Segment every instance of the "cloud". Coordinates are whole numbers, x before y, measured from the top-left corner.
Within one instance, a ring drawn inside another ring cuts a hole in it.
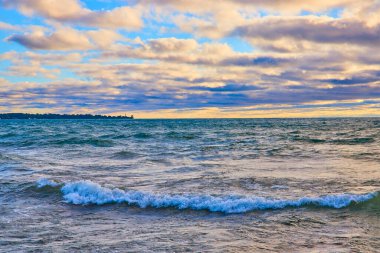
[[[66,68],[72,64],[77,64],[81,62],[83,57],[81,53],[77,52],[73,53],[63,52],[45,53],[41,54],[31,51],[23,52],[9,51],[0,55],[0,60],[10,61],[11,65],[16,67],[22,65],[34,65],[37,63],[41,66],[58,67],[62,69]],[[16,77],[18,73],[14,73]]]
[[[224,43],[207,43],[199,44],[196,40],[191,39],[161,38],[159,39],[152,39],[135,47],[129,46],[124,46],[116,47],[103,53],[101,57],[108,58],[124,58],[143,59],[156,60],[168,62],[175,62],[183,64],[208,65],[211,66],[249,66],[264,67],[279,66],[291,60],[273,55],[269,55],[250,53],[240,53],[236,52],[228,45]]]
[[[374,8],[375,4],[375,0],[365,0],[361,1],[347,0],[313,0],[309,1],[295,0],[284,1],[272,0],[229,0],[211,1],[195,0],[191,1],[181,0],[145,0],[135,1],[127,1],[133,3],[137,3],[145,8],[149,7],[167,19],[171,17],[173,22],[184,32],[191,33],[196,36],[217,39],[228,36],[230,31],[242,26],[249,24],[251,20],[265,16],[292,16],[305,12],[319,17],[322,12],[329,11],[337,12],[337,15],[360,20],[366,24],[373,24],[380,21],[377,14],[380,7]]]
[[[20,12],[28,16],[31,16],[37,14],[48,18],[60,20],[66,20],[78,17],[79,16],[85,15],[91,12],[82,7],[80,3],[76,0],[57,1],[47,0],[2,0],[1,2],[4,7],[9,8],[16,8],[20,10]]]
[[[18,43],[26,47],[31,49],[44,50],[84,50],[91,49],[93,46],[90,41],[88,37],[76,30],[69,28],[62,28],[51,33],[47,34],[42,31],[35,31],[31,33],[25,34],[12,35],[6,39],[10,41]]]
[[[53,79],[57,78],[57,75],[61,73],[59,69],[49,69],[42,67],[38,61],[32,61],[27,64],[20,64],[9,67],[4,75],[8,76],[12,76],[35,77],[42,76],[46,78]]]
[[[289,90],[285,91],[276,91],[256,89],[243,85],[227,85],[223,88],[208,89],[204,92],[198,93],[185,92],[179,89],[173,90],[168,89],[162,90],[157,87],[136,85],[127,85],[115,87],[109,86],[103,82],[94,82],[90,83],[76,80],[62,80],[44,84],[29,84],[17,83],[18,90],[11,90],[3,92],[3,97],[6,101],[21,104],[37,103],[43,100],[50,101],[45,106],[51,106],[54,108],[53,104],[70,108],[77,106],[94,110],[101,108],[106,108],[111,111],[113,107],[119,110],[150,110],[173,109],[199,108],[212,107],[236,107],[236,110],[244,106],[263,105],[281,106],[285,104],[297,105],[317,101],[346,100],[350,97],[352,98],[368,99],[375,98],[380,95],[379,91],[374,87],[340,87],[335,89],[331,92],[325,89],[312,89],[294,92]]]
[[[335,19],[324,17],[305,16],[307,17],[266,17],[255,20],[249,24],[235,28],[230,34],[234,36],[240,36],[245,38],[260,39],[265,39],[267,43],[277,40],[286,39],[291,39],[295,41],[308,41],[325,44],[332,43],[334,44],[341,43],[367,45],[367,46],[376,45],[380,42],[380,26],[370,27],[360,21],[348,19]]]
[[[351,77],[353,78],[337,79],[330,79],[324,80],[322,81],[338,85],[350,85],[365,84],[369,83],[378,82],[380,78],[376,77]]]
[[[258,66],[267,67],[265,66],[271,67],[279,65],[282,63],[286,63],[286,62],[290,61],[290,59],[271,57],[273,56],[257,56],[255,57],[243,55],[244,56],[239,56],[228,58],[222,61],[221,65],[225,65],[246,66]]]
[[[192,86],[187,89],[192,90],[208,91],[212,92],[233,92],[233,93],[245,91],[251,91],[263,89],[261,88],[253,85],[231,84],[227,84],[222,86],[217,87],[197,86]]]
[[[17,26],[16,26],[3,22],[0,21],[0,30],[11,30],[16,31],[21,29]]]
[[[115,31],[102,29],[98,30],[81,31],[68,27],[58,26],[55,31],[47,32],[39,29],[25,34],[16,34],[10,36],[5,40],[18,43],[30,49],[43,50],[86,50],[104,48],[110,47],[115,41],[121,40],[124,38]]]
[[[124,40],[123,36],[122,36],[118,33],[112,30],[100,29],[101,30],[96,30],[88,31],[84,32],[91,41],[91,42],[99,47],[104,49],[107,48],[111,48],[113,44],[117,41],[119,41]]]
[[[274,11],[276,12],[295,13],[303,11],[317,12],[324,11],[334,8],[345,7],[356,7],[368,3],[372,3],[374,0],[363,0],[358,5],[358,1],[352,0],[310,0],[306,2],[302,0],[290,0],[286,1],[272,0],[229,0],[211,1],[195,0],[191,1],[183,0],[141,0],[137,3],[148,5],[165,6],[172,6],[182,11],[199,13],[222,8],[226,11],[236,8],[242,9],[252,7],[256,9],[262,9]],[[128,2],[136,2],[135,0]]]
[[[153,51],[161,53],[164,52],[186,52],[193,51],[197,49],[198,45],[197,41],[193,39],[179,39],[172,37],[171,38],[167,38],[153,39],[148,42],[148,47]]]
[[[38,15],[51,20],[93,27],[111,28],[140,29],[143,24],[141,18],[141,11],[127,6],[104,11],[93,11],[84,7],[80,1],[76,0],[55,1],[49,0],[0,0],[0,3],[7,8],[16,8],[25,15],[29,16]]]
[[[94,27],[111,28],[122,28],[134,30],[140,29],[143,25],[140,15],[140,9],[135,9],[128,7],[120,7],[109,11],[95,12],[91,12],[91,14],[82,16],[72,20],[73,23],[77,23]]]

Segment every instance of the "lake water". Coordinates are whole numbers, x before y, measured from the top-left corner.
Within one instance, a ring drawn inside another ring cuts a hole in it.
[[[343,119],[253,119],[161,120],[0,120],[0,251],[61,252],[288,252],[380,252],[380,118]]]

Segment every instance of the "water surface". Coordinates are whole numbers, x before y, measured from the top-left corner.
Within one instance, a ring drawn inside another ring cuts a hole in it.
[[[380,119],[374,118],[348,119],[224,119],[202,120],[0,120],[0,251],[57,251],[184,252],[236,252],[247,251],[270,252],[376,252],[380,247],[380,132]]]

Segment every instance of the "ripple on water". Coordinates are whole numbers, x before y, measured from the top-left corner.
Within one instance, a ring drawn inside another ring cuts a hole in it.
[[[51,141],[51,144],[60,146],[71,145],[89,145],[97,147],[111,147],[115,145],[115,143],[111,140],[107,139],[93,138],[88,138],[72,137],[74,138],[63,139],[61,140]]]
[[[111,158],[114,159],[124,160],[133,159],[137,158],[141,156],[141,154],[126,150],[121,150],[123,151],[119,151],[113,154],[112,154]]]

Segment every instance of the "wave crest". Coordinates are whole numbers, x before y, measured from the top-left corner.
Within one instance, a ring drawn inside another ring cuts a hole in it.
[[[143,208],[149,207],[160,208],[171,207],[181,209],[206,210],[213,212],[236,213],[243,213],[256,210],[277,209],[281,209],[289,207],[299,207],[311,205],[323,207],[338,208],[343,208],[355,203],[360,203],[368,201],[376,197],[379,192],[375,192],[364,194],[344,194],[328,195],[317,197],[304,197],[292,200],[282,199],[274,199],[261,197],[223,196],[199,195],[182,194],[184,195],[156,194],[138,191],[125,191],[117,188],[111,189],[90,181],[76,181],[64,185],[61,189],[65,202],[80,205],[96,204],[99,205],[114,203],[125,203]],[[60,185],[55,182],[55,186]],[[45,184],[53,186],[49,183]]]
[[[37,181],[37,188],[42,188],[48,186],[52,187],[56,187],[60,185],[60,184],[53,180],[45,179],[47,178],[42,178]]]

